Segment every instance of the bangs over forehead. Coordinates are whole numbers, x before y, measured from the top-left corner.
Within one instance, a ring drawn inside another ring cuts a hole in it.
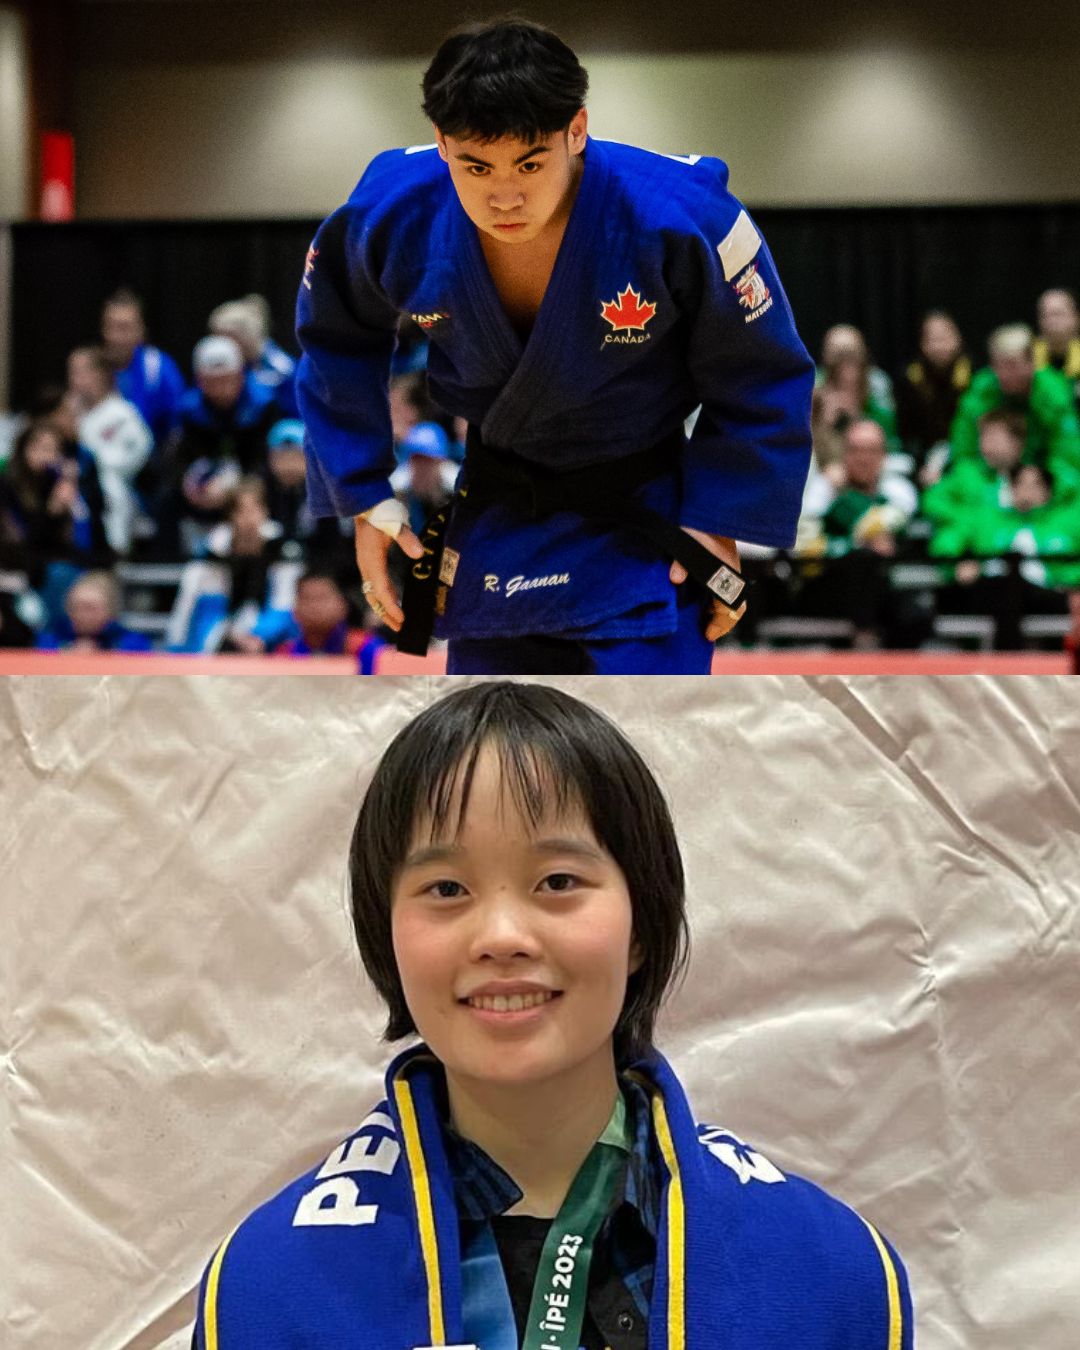
[[[394,955],[391,918],[394,884],[409,853],[419,843],[438,843],[461,833],[482,754],[495,753],[504,803],[512,805],[534,830],[545,820],[582,816],[624,874],[631,901],[634,933],[645,954],[645,965],[630,977],[626,1001],[614,1036],[617,1060],[643,1053],[651,1046],[653,1020],[672,979],[683,969],[688,951],[683,865],[670,814],[657,782],[637,750],[607,716],[566,693],[541,684],[489,680],[458,690],[434,703],[399,732],[382,757],[362,803],[353,833],[349,861],[353,925],[364,966],[390,1010],[385,1039],[397,1040],[415,1030],[404,997]]]
[[[354,852],[362,848],[365,860],[393,878],[418,835],[429,836],[425,842],[460,834],[482,754],[495,754],[505,798],[534,829],[546,818],[583,814],[597,837],[626,872],[636,850],[645,846],[663,852],[675,847],[666,805],[653,776],[637,751],[605,715],[567,694],[544,685],[494,681],[456,691],[425,710],[400,732],[383,755],[361,809],[353,839]]]
[[[589,777],[572,747],[535,735],[535,728],[516,727],[508,736],[508,728],[493,729],[462,747],[459,757],[432,768],[433,774],[425,790],[416,795],[410,838],[427,843],[459,838],[465,823],[480,758],[487,753],[495,758],[499,782],[500,812],[510,807],[535,831],[543,822],[584,816],[595,832],[597,828],[584,798],[582,785]]]

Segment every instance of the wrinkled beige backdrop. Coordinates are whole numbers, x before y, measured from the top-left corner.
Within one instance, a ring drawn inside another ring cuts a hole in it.
[[[898,1244],[913,1277],[922,1350],[1074,1350],[1080,1343],[1080,1072],[1079,684],[1066,678],[970,678],[784,678],[553,680],[610,712],[645,752],[672,797],[688,863],[695,958],[659,1036],[703,1119],[732,1128],[784,1167],[810,1175],[873,1218]],[[326,1154],[377,1098],[390,1049],[379,1042],[381,1015],[353,952],[344,895],[345,851],[361,790],[381,749],[410,716],[461,680],[289,678],[9,678],[0,685],[0,935],[3,1170],[0,1180],[0,1344],[7,1350],[141,1350],[185,1346],[198,1276],[218,1239],[259,1201]]]

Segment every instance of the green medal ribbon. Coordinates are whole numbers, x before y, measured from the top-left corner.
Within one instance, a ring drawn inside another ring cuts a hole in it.
[[[623,1097],[619,1090],[610,1120],[577,1174],[549,1230],[538,1264],[522,1350],[579,1350],[587,1299],[588,1280],[594,1241],[608,1211],[612,1190],[625,1156],[631,1153],[630,1129]]]

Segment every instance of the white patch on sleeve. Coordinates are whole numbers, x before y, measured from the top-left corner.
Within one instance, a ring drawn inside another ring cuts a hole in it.
[[[757,256],[762,240],[744,209],[725,238],[716,248],[722,262],[725,280],[730,281]]]
[[[747,1145],[731,1132],[721,1127],[699,1125],[698,1142],[704,1146],[709,1153],[733,1171],[743,1185],[752,1180],[769,1184],[786,1182],[786,1176],[765,1157]]]
[[[436,144],[415,145],[405,148],[404,153],[409,155],[438,148]]]

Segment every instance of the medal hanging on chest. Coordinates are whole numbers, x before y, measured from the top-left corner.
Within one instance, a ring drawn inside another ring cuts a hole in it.
[[[541,1253],[534,1282],[522,1350],[579,1350],[587,1300],[589,1274],[595,1239],[609,1210],[613,1189],[631,1147],[630,1130],[624,1101],[620,1091],[609,1123],[579,1170],[551,1226]],[[477,1335],[469,1316],[470,1293],[466,1288],[466,1334]],[[481,1338],[479,1345],[486,1350]]]
[[[621,1137],[625,1130],[625,1107],[620,1093],[611,1122],[578,1173],[550,1229],[539,1260],[522,1350],[579,1350],[587,1300],[588,1280],[595,1239],[608,1211],[613,1186],[622,1167],[624,1152],[628,1152]],[[622,1117],[622,1131],[616,1117]]]

